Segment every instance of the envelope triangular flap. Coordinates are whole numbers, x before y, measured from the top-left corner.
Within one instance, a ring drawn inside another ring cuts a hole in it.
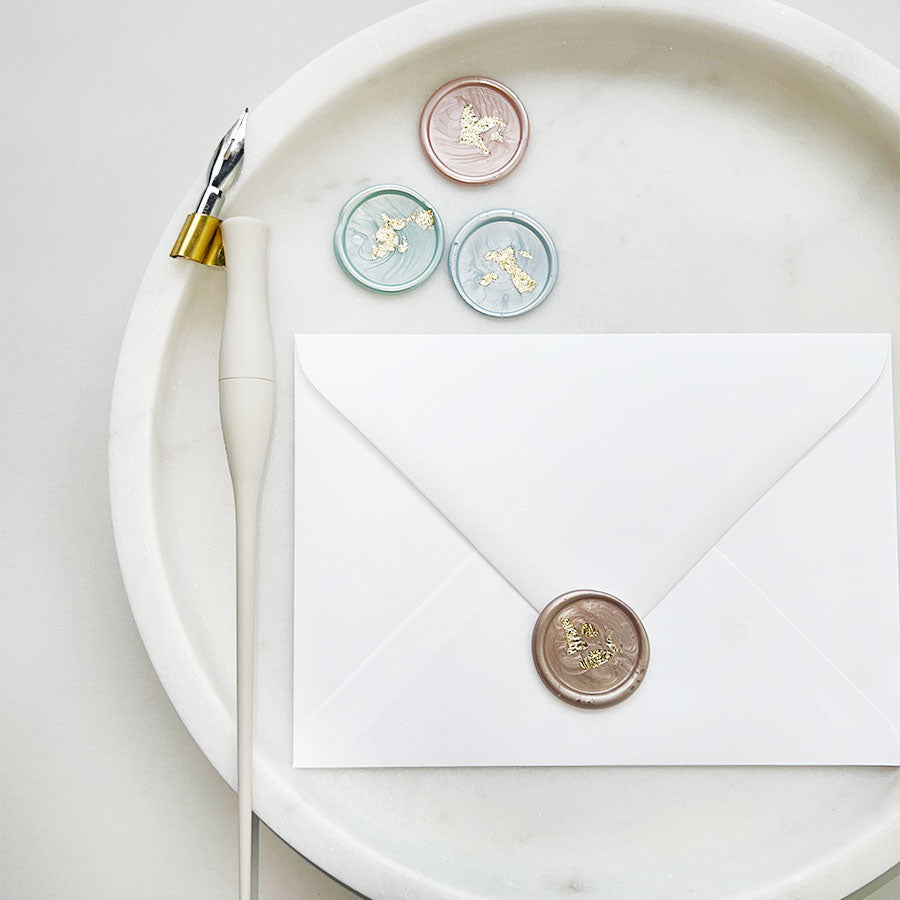
[[[883,368],[890,345],[885,335],[302,335],[297,338],[298,361],[312,384],[410,479],[537,610],[563,591],[592,586],[621,596],[642,615],[647,613],[737,519],[867,393]]]

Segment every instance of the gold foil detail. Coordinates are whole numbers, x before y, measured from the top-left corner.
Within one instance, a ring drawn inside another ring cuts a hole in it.
[[[566,636],[567,646],[567,653],[574,656],[578,651],[588,649],[588,646],[584,640],[579,637],[575,626],[569,618],[565,617],[559,620]]]
[[[481,279],[479,283],[483,286],[487,286],[498,280],[500,276],[495,272],[486,273]]]
[[[409,222],[413,222],[420,228],[424,230],[434,227],[434,215],[432,210],[426,210],[418,208],[409,216],[404,218],[390,219],[386,213],[381,214],[382,225],[376,231],[375,238],[377,243],[373,245],[371,259],[375,260],[386,256],[395,250],[404,253],[409,248],[409,243],[405,235],[401,241],[396,232],[403,229]]]
[[[517,265],[515,260],[516,252],[514,247],[510,245],[502,250],[495,250],[484,253],[484,259],[497,263],[510,277],[514,286],[520,294],[532,291],[537,287],[537,281]]]
[[[488,155],[490,151],[481,135],[492,129],[497,129],[489,135],[491,141],[503,143],[503,138],[501,130],[507,126],[506,122],[495,116],[486,116],[479,118],[475,112],[472,104],[467,104],[463,109],[460,120],[460,143],[469,144],[480,150],[483,154]]]
[[[569,617],[562,617],[560,623],[566,637],[567,651],[568,656],[590,649],[584,638],[599,636],[600,632],[592,622],[583,623],[579,630]],[[612,633],[607,633],[605,648],[599,647],[579,657],[579,667],[585,671],[607,664],[620,650],[613,640]]]
[[[424,229],[434,228],[434,214],[432,210],[418,208],[406,221],[412,220],[419,228]]]
[[[606,640],[606,649],[598,648],[585,655],[580,658],[579,664],[582,669],[587,670],[607,664],[619,651],[618,645],[614,644],[611,633]]]

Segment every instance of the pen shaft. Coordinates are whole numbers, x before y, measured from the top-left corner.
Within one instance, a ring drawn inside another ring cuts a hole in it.
[[[252,745],[255,624],[259,505],[272,425],[274,398],[273,359],[266,293],[267,226],[257,220],[243,217],[223,221],[222,232],[227,261],[227,300],[220,359],[220,413],[227,456],[234,491],[236,539],[237,713],[240,900],[252,900]]]

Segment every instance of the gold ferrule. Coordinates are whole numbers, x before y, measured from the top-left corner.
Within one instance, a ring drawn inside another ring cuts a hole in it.
[[[197,213],[193,213],[188,215],[170,254],[174,258],[181,257],[210,266],[225,266],[225,258],[220,228],[221,220],[213,216]]]

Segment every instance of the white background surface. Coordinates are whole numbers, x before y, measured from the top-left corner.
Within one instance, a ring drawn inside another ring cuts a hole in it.
[[[236,895],[236,800],[202,755],[170,706],[139,640],[119,576],[108,512],[106,444],[109,403],[119,345],[144,266],[169,218],[242,105],[254,106],[305,63],[346,36],[411,4],[405,0],[337,0],[313,6],[279,0],[261,5],[161,0],[151,4],[5,1],[0,26],[2,65],[2,268],[2,388],[3,672],[0,894],[4,900],[226,898]],[[892,0],[800,0],[791,4],[845,31],[896,64],[900,61],[900,5]],[[262,899],[351,897],[262,827],[260,894]],[[884,900],[900,896],[900,874],[896,871],[859,895]]]

